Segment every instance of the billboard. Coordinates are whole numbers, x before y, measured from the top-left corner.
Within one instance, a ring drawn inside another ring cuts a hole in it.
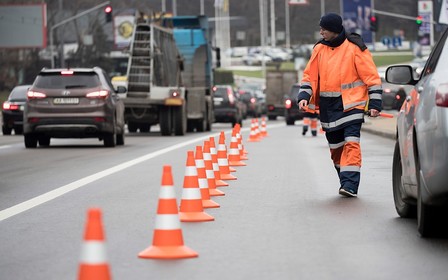
[[[372,43],[373,39],[372,33],[370,30],[370,18],[372,15],[372,9],[371,0],[342,0],[342,15],[344,27],[347,33],[353,32],[357,33],[361,35],[365,43]]]
[[[47,28],[46,5],[44,2],[39,4],[28,4],[6,5],[0,5],[0,48],[45,48],[47,44]]]

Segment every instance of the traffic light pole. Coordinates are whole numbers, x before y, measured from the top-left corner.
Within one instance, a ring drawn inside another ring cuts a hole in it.
[[[378,14],[380,14],[393,17],[407,19],[415,21],[416,20],[416,16],[408,16],[395,13],[387,12],[373,9],[373,13]],[[433,21],[429,21],[421,20],[424,22],[428,22],[432,24],[437,24],[437,22]]]
[[[107,1],[100,4],[78,14],[74,16],[68,18],[52,26],[50,30],[50,46],[51,64],[51,68],[54,68],[54,61],[53,42],[53,30],[67,23],[85,15],[91,12],[110,4],[110,1]]]

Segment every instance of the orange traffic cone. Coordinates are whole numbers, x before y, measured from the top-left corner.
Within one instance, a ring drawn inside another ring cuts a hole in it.
[[[214,137],[209,137],[210,149],[210,153],[212,157],[213,169],[216,182],[216,186],[219,187],[229,186],[229,184],[225,182],[221,179],[221,175],[219,167],[217,154],[215,142]]]
[[[248,153],[245,149],[243,143],[242,145],[243,138],[242,140],[241,127],[238,127],[236,131],[237,132],[236,137],[237,135],[237,139],[239,142],[237,143],[241,144],[241,148],[243,152],[243,155],[247,155]]]
[[[184,245],[183,237],[178,214],[177,204],[171,169],[171,166],[165,165],[163,168],[162,182],[160,191],[154,232],[152,246],[151,246],[139,253],[138,258],[172,259],[196,257],[199,255],[195,251]]]
[[[206,170],[206,174],[210,196],[223,196],[226,194],[216,188],[216,182],[214,174],[213,167],[212,157],[210,153],[210,145],[209,141],[204,141],[203,152],[204,162]]]
[[[193,151],[187,151],[187,158],[186,167],[183,186],[182,197],[179,213],[180,221],[185,222],[192,222],[213,221],[214,217],[204,212],[202,202],[201,192],[200,192],[198,179],[197,172],[195,164],[194,153]]]
[[[240,160],[248,160],[247,155],[246,157],[247,151],[246,153],[243,145],[242,142],[242,136],[238,130],[236,133],[237,142],[238,144],[238,148],[240,155]]]
[[[254,122],[255,124],[255,134],[258,139],[261,140],[262,136],[261,138],[260,131],[260,127],[258,118],[256,118]]]
[[[238,148],[238,142],[236,136],[237,131],[233,130],[231,139],[229,155],[228,161],[230,166],[246,166],[246,163],[242,162],[240,159],[240,152]]]
[[[225,143],[225,135],[223,131],[221,131],[219,139],[217,155],[219,168],[221,175],[221,179],[224,180],[235,180],[238,178],[236,177],[230,173],[230,168],[228,162],[227,153],[227,149]]]
[[[101,210],[97,208],[92,208],[88,210],[88,219],[86,225],[84,236],[84,242],[82,246],[81,258],[80,262],[78,278],[80,280],[106,280],[111,279],[109,266],[107,262],[106,251],[104,243],[104,238],[105,240],[101,218]]]
[[[261,119],[261,125],[260,136],[263,137],[267,137],[268,135],[266,127],[266,120],[264,116]]]
[[[198,177],[199,187],[201,192],[202,202],[204,208],[218,208],[221,206],[216,202],[212,200],[211,199],[206,174],[206,170],[203,155],[202,147],[200,146],[196,146],[195,160]]]
[[[255,119],[252,119],[251,122],[251,128],[249,136],[248,142],[259,142],[260,140],[257,135],[256,133],[255,124]]]

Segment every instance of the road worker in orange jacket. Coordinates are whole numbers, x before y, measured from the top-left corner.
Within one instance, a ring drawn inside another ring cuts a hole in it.
[[[365,109],[371,117],[377,117],[381,111],[382,103],[382,91],[381,80],[371,54],[358,34],[353,33],[347,34],[342,24],[342,19],[338,14],[330,13],[323,16],[320,20],[320,32],[322,39],[315,45],[310,59],[304,71],[298,96],[298,105],[300,109],[313,110],[319,110],[321,125],[325,132],[326,137],[329,144],[331,157],[338,174],[340,182],[339,194],[349,197],[357,197],[360,179],[361,159],[360,136],[361,125],[364,121]]]

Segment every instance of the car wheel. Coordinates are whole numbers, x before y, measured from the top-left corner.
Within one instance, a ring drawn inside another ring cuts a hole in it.
[[[120,133],[116,134],[116,145],[124,145],[125,141],[125,132],[124,127],[122,127]]]
[[[103,136],[104,146],[107,147],[115,147],[116,145],[116,134],[115,132],[113,133],[105,133]]]
[[[45,147],[43,146],[48,147],[50,144],[51,138],[47,136],[42,136],[38,138],[38,140],[39,146]]]
[[[268,120],[276,120],[277,116],[269,115],[268,118]]]
[[[392,175],[392,180],[393,194],[395,206],[397,212],[400,217],[405,218],[413,218],[416,216],[417,210],[415,205],[410,204],[403,199],[404,195],[403,191],[402,176],[402,165],[399,145],[398,141],[396,141],[393,158]]]
[[[16,135],[19,135],[23,133],[23,127],[21,126],[14,126],[14,131]]]
[[[26,148],[36,148],[37,146],[38,139],[37,139],[36,135],[32,134],[25,134],[24,137],[24,143]]]
[[[446,207],[440,207],[429,205],[423,201],[424,187],[422,181],[421,174],[422,174],[420,166],[418,159],[418,153],[416,153],[416,164],[417,180],[418,188],[417,211],[417,217],[418,231],[421,237],[433,237],[441,235],[445,236],[447,235],[448,227],[446,220],[447,211]]]
[[[2,126],[2,131],[3,135],[11,135],[12,129],[5,126]]]
[[[295,119],[294,119],[290,117],[286,117],[286,124],[289,125],[294,125],[295,123]]]

